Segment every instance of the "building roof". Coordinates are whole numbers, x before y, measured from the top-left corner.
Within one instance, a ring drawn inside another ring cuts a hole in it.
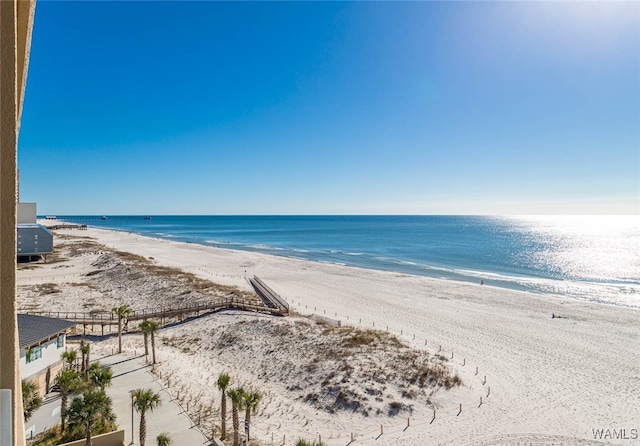
[[[17,226],[18,229],[41,229],[50,234],[49,228],[46,226],[36,223],[18,223]]]
[[[75,322],[67,320],[28,314],[18,314],[17,317],[19,336],[19,344],[20,348],[28,347],[50,338],[54,337],[77,324]]]

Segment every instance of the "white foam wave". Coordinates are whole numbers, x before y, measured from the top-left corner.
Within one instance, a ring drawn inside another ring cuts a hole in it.
[[[333,265],[348,266],[344,263],[340,262],[335,262],[322,260],[318,260],[318,263],[329,264]]]
[[[218,240],[212,239],[207,239],[203,241],[205,242],[204,243],[210,244],[214,244],[218,245],[221,244],[225,244],[229,242],[223,242]]]
[[[242,245],[240,246],[245,246],[248,248],[261,250],[270,251],[285,251],[285,249],[283,248],[275,247],[267,245],[261,244],[245,244],[247,245]]]
[[[157,232],[156,235],[162,238],[177,238],[177,236],[173,234],[164,233],[160,232]]]

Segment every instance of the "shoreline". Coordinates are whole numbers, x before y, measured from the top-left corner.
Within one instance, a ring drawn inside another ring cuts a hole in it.
[[[89,229],[120,232],[163,241],[193,245],[224,250],[243,252],[330,265],[428,278],[432,279],[465,283],[474,285],[481,284],[511,291],[516,291],[553,298],[568,298],[588,302],[626,308],[640,308],[640,284],[624,280],[578,280],[533,274],[525,274],[467,269],[461,267],[426,264],[422,265],[399,259],[388,259],[393,266],[385,268],[380,265],[363,266],[356,263],[349,263],[347,259],[333,261],[320,258],[298,256],[294,254],[284,254],[280,252],[298,251],[303,253],[308,251],[295,248],[286,249],[264,245],[265,249],[257,248],[253,244],[224,242],[215,243],[204,240],[184,240],[171,236],[164,237],[157,234],[150,235],[119,228],[108,228],[88,225]],[[630,298],[619,290],[610,293],[611,286],[615,289],[622,287],[631,287],[636,290]],[[51,220],[38,220],[39,223],[46,225]],[[230,244],[235,246],[224,246]]]
[[[633,308],[604,305],[565,297],[549,296],[405,274],[336,265],[164,240],[120,231],[90,228],[85,231],[72,230],[64,233],[72,236],[96,238],[103,245],[149,258],[160,265],[178,268],[224,285],[232,285],[246,291],[250,290],[244,275],[258,275],[299,313],[327,316],[355,326],[387,330],[415,348],[422,348],[454,354],[455,369],[464,374],[465,382],[476,379],[472,367],[479,367],[479,376],[486,377],[486,385],[473,381],[470,390],[491,388],[491,396],[478,408],[432,423],[420,422],[405,431],[389,432],[372,444],[464,444],[465,439],[496,440],[492,444],[511,444],[515,441],[540,440],[538,444],[552,444],[550,439],[581,439],[581,444],[595,444],[591,428],[637,428],[640,410],[636,403],[640,386],[640,353],[636,347],[640,335],[640,311]],[[380,420],[349,416],[345,422],[299,403],[277,396],[278,411],[270,405],[263,410],[287,423],[286,407],[301,412],[315,430],[324,425],[334,430],[374,431]],[[200,332],[215,320],[233,318],[212,316],[168,330],[166,336],[185,336]],[[43,265],[43,271],[20,271],[19,285],[39,273],[43,280],[71,274],[71,269],[58,270],[52,265]],[[198,378],[211,366],[199,361],[184,383],[194,381],[195,393],[207,383],[206,378]],[[87,296],[61,284],[65,291],[64,300],[57,305],[79,305]],[[87,254],[85,259],[79,259],[77,267],[84,275],[95,258]],[[456,409],[456,396],[445,397],[441,404]],[[278,430],[295,437],[298,428],[282,426]],[[256,378],[244,372],[243,379],[249,381]],[[243,370],[239,362],[230,368]],[[562,317],[552,320],[551,313]],[[174,374],[183,374],[178,366]]]

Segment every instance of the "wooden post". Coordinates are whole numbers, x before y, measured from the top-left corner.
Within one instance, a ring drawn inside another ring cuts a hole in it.
[[[484,375],[484,378],[483,385],[486,384],[486,375]]]
[[[383,425],[381,425],[380,428],[380,434],[382,437],[383,433]]]
[[[410,425],[410,419],[408,416],[407,421],[407,427],[411,426]]]
[[[487,393],[487,398],[490,394],[490,387],[489,385]]]
[[[403,330],[401,328],[401,335],[403,335]]]
[[[452,351],[451,355],[451,359],[455,358],[454,357],[454,353]]]
[[[439,352],[440,354],[441,350],[441,345],[439,345],[438,353]]]
[[[480,396],[480,402],[479,407],[482,406],[482,402],[483,404],[482,400],[482,396]]]
[[[466,360],[467,359],[463,358],[463,362],[462,366],[465,366],[466,364]]]
[[[476,367],[475,374],[476,376],[478,373],[478,367]]]
[[[459,407],[459,411],[457,415],[458,416],[461,414],[462,410],[462,405],[460,402]]]

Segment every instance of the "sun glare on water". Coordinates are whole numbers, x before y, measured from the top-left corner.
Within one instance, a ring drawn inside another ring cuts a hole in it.
[[[546,247],[535,254],[535,261],[548,269],[556,271],[563,277],[583,280],[640,283],[640,216],[573,216],[539,216],[517,217],[520,221],[529,223],[528,228],[532,237],[536,237]]]

